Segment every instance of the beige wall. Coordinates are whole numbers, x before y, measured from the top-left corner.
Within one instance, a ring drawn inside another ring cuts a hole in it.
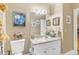
[[[77,8],[79,8],[79,3],[64,3],[63,6],[63,13],[64,11],[63,15],[64,19],[62,20],[64,20],[63,25],[64,23],[63,29],[64,27],[64,32],[63,30],[64,36],[63,37],[64,39],[62,41],[62,53],[69,51],[73,49],[73,43],[74,45],[73,40],[74,40],[73,37],[73,32],[74,34],[73,29],[73,10]],[[71,17],[71,24],[70,25],[66,25],[66,15],[72,16]]]
[[[41,3],[37,4],[23,4],[25,3],[21,4],[17,3],[19,4],[14,4],[10,3],[12,4],[7,4],[8,7],[6,13],[6,23],[7,29],[7,33],[10,37],[11,40],[12,38],[13,33],[19,32],[23,32],[24,34],[24,38],[26,39],[25,46],[25,51],[23,51],[27,53],[30,46],[30,40],[29,42],[30,36],[30,24],[31,26],[30,21],[30,12],[34,6],[35,8],[39,7],[37,8],[43,8],[47,9],[48,13],[51,13],[49,11],[50,7],[49,9],[49,4],[39,4]],[[24,27],[14,27],[12,23],[12,11],[22,12],[26,14],[26,26]],[[8,41],[5,46],[5,51],[10,50],[10,46]]]
[[[72,50],[73,46],[73,8],[72,4],[64,3],[63,6],[63,33],[62,46],[62,53],[68,52],[68,51]],[[67,15],[71,17],[71,23],[70,24],[66,24],[66,17]]]
[[[63,11],[63,3],[55,3],[54,6],[54,14],[62,13]]]
[[[25,50],[27,51],[29,46],[30,46],[29,42],[30,34],[29,32],[30,28],[30,15],[29,17],[30,13],[29,15],[29,9],[27,5],[28,4],[7,4],[8,8],[6,14],[6,22],[7,30],[7,34],[10,36],[11,40],[13,36],[11,36],[15,33],[19,32],[23,32],[24,36],[25,40],[26,38]],[[24,27],[14,27],[12,21],[12,11],[22,12],[26,14],[26,26]],[[4,49],[7,50],[9,49]],[[23,8],[23,6],[24,6],[24,7]],[[25,6],[26,6],[26,7],[25,8]]]
[[[79,3],[73,3],[73,9],[79,8]]]

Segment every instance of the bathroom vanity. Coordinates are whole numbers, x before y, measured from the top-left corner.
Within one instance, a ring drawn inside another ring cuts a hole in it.
[[[62,37],[61,33],[61,29],[59,25],[55,26],[52,25],[52,19],[54,18],[48,19],[45,17],[48,15],[44,14],[46,15],[37,15],[36,13],[32,12],[31,15],[31,28],[30,35],[31,47],[30,52],[35,55],[57,55],[61,54],[61,41]],[[47,21],[48,20],[50,21]],[[53,28],[54,27],[56,28]]]
[[[39,38],[31,39],[31,42],[32,54],[37,55],[57,55],[61,54],[61,38],[57,37],[53,38]]]

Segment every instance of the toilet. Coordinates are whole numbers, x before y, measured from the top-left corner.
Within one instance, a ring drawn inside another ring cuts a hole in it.
[[[25,39],[19,39],[21,40],[16,40],[10,41],[11,47],[12,55],[22,55],[24,50],[24,45]]]

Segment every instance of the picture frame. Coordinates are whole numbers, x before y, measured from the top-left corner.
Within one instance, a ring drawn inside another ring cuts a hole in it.
[[[66,24],[71,24],[71,16],[67,15],[66,18]]]
[[[52,22],[53,26],[59,26],[60,24],[60,17],[56,17],[54,18],[53,18]]]
[[[13,22],[13,26],[25,26],[26,21],[26,17],[24,13],[18,12],[13,11],[12,16]]]
[[[50,20],[46,20],[46,26],[51,26],[51,21]]]

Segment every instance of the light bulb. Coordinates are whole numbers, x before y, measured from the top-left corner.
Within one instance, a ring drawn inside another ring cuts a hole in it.
[[[44,15],[47,14],[47,10],[43,9],[34,9],[33,12],[40,15]]]

